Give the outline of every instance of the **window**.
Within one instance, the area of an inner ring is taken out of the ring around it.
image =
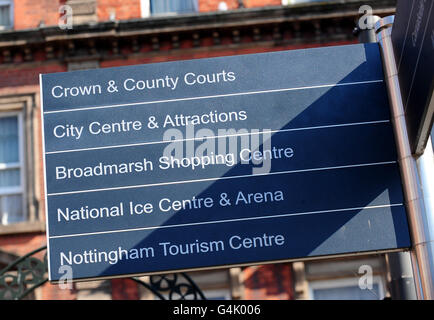
[[[240,284],[235,282],[231,275],[231,269],[215,269],[217,270],[197,271],[188,272],[187,274],[197,286],[208,300],[229,300],[234,297],[233,292],[235,287],[239,286]],[[139,290],[140,298],[146,300],[159,300],[159,297],[155,296],[152,292],[143,286],[139,286]],[[171,298],[175,300],[179,298],[179,294],[177,292],[173,292],[173,296],[169,296],[169,291],[160,290],[159,292],[166,300]],[[166,280],[162,280],[160,284],[161,288],[169,288],[169,283],[168,279],[174,280],[175,275],[171,274],[166,276]],[[181,276],[178,279],[177,285],[183,283],[187,283],[187,280]],[[183,298],[186,300],[194,300],[194,294],[188,294]],[[146,283],[149,283],[151,277],[145,276],[139,279]],[[231,268],[235,270],[242,270],[239,268]],[[184,288],[182,290],[185,294]]]
[[[380,277],[374,276],[373,278],[372,289],[361,289],[358,284],[359,278],[332,279],[330,280],[313,281],[309,282],[310,298],[314,300],[382,300],[384,297],[384,291],[383,284]]]
[[[198,0],[141,0],[141,5],[142,17],[147,17],[150,15],[159,15],[178,14],[187,13],[198,12]]]
[[[27,220],[24,202],[24,195],[23,140],[22,131],[23,133],[22,117],[22,113],[4,113],[0,115],[0,225],[6,225],[25,221]]]
[[[0,30],[12,28],[13,24],[13,1],[11,0],[0,0]]]

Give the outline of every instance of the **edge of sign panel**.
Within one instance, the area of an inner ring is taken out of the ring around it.
[[[242,263],[228,264],[221,264],[214,266],[196,267],[188,268],[172,269],[163,271],[134,273],[127,273],[105,276],[75,278],[71,279],[74,281],[99,280],[144,275],[149,275],[166,274],[176,272],[195,271],[245,266],[279,263],[297,261],[307,261],[317,259],[357,256],[370,254],[403,251],[409,248],[407,247],[400,247],[398,248],[384,249],[353,252],[349,252],[325,255],[315,255],[303,257],[292,257],[287,259],[269,260],[263,261],[259,260]],[[43,156],[44,188],[46,224],[47,244],[48,273],[50,282],[55,283],[61,282],[59,281],[61,280],[53,279],[50,268],[50,237],[48,209],[47,182],[46,172],[46,161],[44,119],[43,77],[44,75],[40,74],[40,88],[41,110],[42,140]],[[216,58],[205,58],[200,60],[211,60]],[[302,49],[300,50],[290,50],[293,51],[310,50],[308,49]],[[110,69],[118,69],[116,68],[107,68]],[[336,86],[337,84],[332,85]]]
[[[377,254],[393,253],[407,251],[409,248],[403,248],[365,251],[350,253],[323,255],[295,258],[249,262],[238,264],[226,264],[213,266],[178,269],[173,269],[165,271],[151,272],[135,273],[121,274],[106,276],[75,278],[71,279],[72,282],[83,282],[88,281],[117,279],[121,278],[149,276],[173,274],[174,273],[192,272],[216,270],[231,268],[266,265],[282,263],[300,262],[304,262],[320,260],[364,256],[368,255]],[[60,280],[48,280],[54,284],[64,283]]]
[[[46,243],[47,249],[47,254],[48,276],[50,282],[51,280],[51,273],[50,266],[51,268],[50,257],[50,243],[49,224],[48,205],[46,173],[46,163],[45,156],[46,158],[45,145],[45,141],[44,118],[44,114],[43,83],[42,79],[43,75],[39,73],[40,89],[41,111],[40,113],[41,115],[42,142],[42,147],[43,155],[42,153],[43,170],[44,194],[44,198],[46,230],[46,235],[47,239]]]

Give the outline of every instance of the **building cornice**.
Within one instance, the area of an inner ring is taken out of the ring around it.
[[[38,57],[44,56],[44,59],[67,59],[79,56],[93,56],[104,59],[126,50],[134,53],[162,51],[166,49],[177,50],[210,46],[218,46],[223,43],[237,45],[248,42],[266,41],[270,43],[313,43],[330,42],[338,40],[349,40],[352,36],[351,32],[359,15],[360,5],[370,5],[374,10],[374,14],[383,16],[393,14],[395,10],[396,0],[378,0],[372,1],[342,0],[336,1],[317,2],[291,6],[270,7],[184,15],[157,17],[120,21],[114,21],[74,25],[72,30],[63,30],[56,26],[44,27],[33,29],[4,31],[0,32],[0,63],[11,63],[18,53],[24,61],[33,61],[37,51],[44,51]]]

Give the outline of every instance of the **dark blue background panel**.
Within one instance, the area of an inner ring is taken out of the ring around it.
[[[60,265],[72,265],[74,279],[93,278],[262,263],[309,257],[396,250],[411,247],[395,146],[378,44],[367,44],[166,63],[45,75],[41,76],[44,130],[47,231],[51,280],[58,280]],[[130,129],[97,134],[94,129],[106,124],[129,122]],[[221,81],[202,84],[186,84],[193,75],[217,75]],[[200,116],[201,121],[193,127],[166,121],[181,116]],[[128,91],[131,84],[154,79],[160,88]],[[246,161],[252,151],[273,154],[267,161]],[[210,164],[197,162],[193,168],[193,157],[216,159],[220,159]],[[78,95],[89,84],[94,92]],[[236,119],[224,120],[228,114],[236,115]],[[209,121],[212,113],[217,121]]]

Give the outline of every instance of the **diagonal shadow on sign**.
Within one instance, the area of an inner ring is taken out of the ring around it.
[[[122,249],[134,247],[139,252],[148,254],[147,259],[123,259],[101,272],[99,276],[158,271],[169,271],[193,268],[259,263],[324,255],[352,253],[410,247],[410,243],[399,174],[392,130],[390,122],[378,122],[390,118],[384,83],[372,83],[354,87],[335,87],[324,90],[314,102],[305,108],[295,105],[301,111],[281,128],[284,129],[313,127],[320,120],[329,119],[330,125],[351,122],[362,122],[366,124],[281,133],[273,133],[270,146],[282,147],[303,146],[297,139],[303,139],[303,135],[315,133],[312,137],[315,153],[307,154],[295,147],[293,159],[276,159],[272,161],[270,175],[178,184],[175,188],[164,186],[155,187],[161,198],[173,199],[213,199],[213,207],[202,209],[183,209],[174,213],[152,213],[157,216],[152,224],[161,228],[113,234],[106,238],[95,242],[118,241]],[[232,177],[254,168],[253,164],[238,164],[226,172],[221,177]],[[306,171],[276,174],[284,170],[291,170],[291,161],[299,157]],[[359,75],[360,71],[356,69],[339,83],[343,84],[353,81],[353,74]],[[292,97],[307,94],[314,96],[317,89],[307,92],[287,94]],[[128,246],[129,238],[140,239],[134,246]],[[310,170],[315,163],[322,163],[321,169]],[[322,143],[327,135],[334,144]],[[230,204],[223,206],[218,201],[228,199]],[[144,199],[148,189],[142,187]],[[305,146],[312,153],[312,146]]]

